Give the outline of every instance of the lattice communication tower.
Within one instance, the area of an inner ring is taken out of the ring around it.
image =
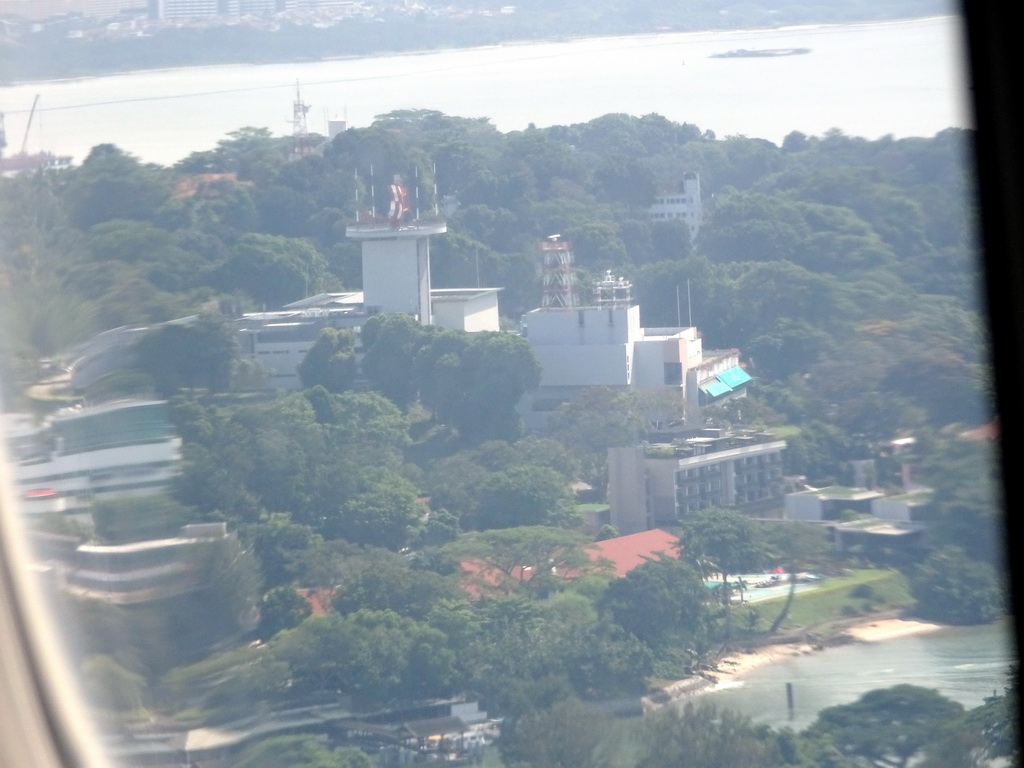
[[[561,239],[560,235],[552,235],[540,244],[543,257],[543,284],[542,307],[553,307],[571,308],[579,305],[574,282],[574,259],[571,243]]]
[[[296,82],[296,93],[293,105],[293,116],[292,120],[293,132],[293,144],[292,153],[294,159],[310,154],[311,150],[309,139],[306,116],[311,106],[302,101],[301,94],[298,82]]]

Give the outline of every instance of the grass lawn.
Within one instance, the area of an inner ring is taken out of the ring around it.
[[[907,608],[914,603],[903,575],[894,570],[872,569],[857,569],[842,576],[829,578],[815,589],[797,593],[786,621],[780,629],[781,634],[812,626],[827,634],[828,624],[880,612]],[[784,605],[786,597],[778,597],[747,606],[734,606],[734,624],[740,637],[750,637],[767,630]],[[757,617],[756,623],[748,617],[752,611]]]

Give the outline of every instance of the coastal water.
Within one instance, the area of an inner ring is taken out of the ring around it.
[[[744,135],[779,143],[792,130],[818,136],[833,128],[864,138],[930,136],[946,128],[971,126],[961,19],[951,16],[889,23],[806,27],[742,32],[674,33],[495,46],[474,49],[275,65],[237,65],[141,72],[65,81],[26,83],[0,88],[0,112],[5,112],[9,151],[19,148],[35,95],[41,97],[25,147],[30,152],[46,150],[81,161],[95,144],[113,143],[147,161],[170,165],[195,150],[210,149],[230,132],[245,126],[266,127],[275,135],[290,135],[297,84],[306,105],[308,130],[325,134],[327,117],[344,116],[352,126],[367,126],[376,116],[397,109],[434,109],[455,116],[488,118],[502,131],[587,121],[607,113],[658,114],[714,132],[717,136]],[[736,49],[809,48],[807,54],[767,58],[716,58],[711,55]]]
[[[1008,669],[1016,657],[1009,626],[1005,622],[977,627],[957,627],[873,643],[856,643],[784,659],[749,671],[741,681],[701,694],[719,706],[740,711],[759,724],[800,730],[811,724],[819,710],[829,706],[850,703],[869,690],[905,683],[934,689],[969,708],[980,705],[986,696],[1002,691],[1008,680]],[[787,710],[786,683],[793,683],[794,705],[792,714]]]

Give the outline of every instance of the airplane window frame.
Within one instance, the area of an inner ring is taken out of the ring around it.
[[[1005,446],[1024,422],[1017,403],[1024,372],[1024,277],[1024,203],[1022,151],[1018,137],[1024,134],[1018,109],[1020,88],[1014,77],[1024,56],[1007,9],[995,3],[963,3],[960,10],[966,20],[975,120],[976,168],[982,213],[983,257],[993,353],[996,396],[1000,418],[1005,509],[1016,510],[1024,494],[1022,487],[1012,482],[1016,463]],[[12,510],[6,460],[0,461],[0,700],[8,704],[0,721],[0,767],[71,768],[109,764],[89,730],[76,687],[53,640],[57,635],[54,617],[48,615],[30,583],[32,577],[24,550],[24,534]],[[1022,523],[1011,514],[1006,515],[1007,542],[1017,541]],[[1021,632],[1020,588],[1013,589],[1017,649]],[[1020,577],[1020,565],[1010,554],[1007,561],[1015,588]]]

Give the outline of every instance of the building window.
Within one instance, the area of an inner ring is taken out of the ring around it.
[[[681,386],[683,382],[682,362],[668,362],[664,364],[664,384],[670,386]]]

